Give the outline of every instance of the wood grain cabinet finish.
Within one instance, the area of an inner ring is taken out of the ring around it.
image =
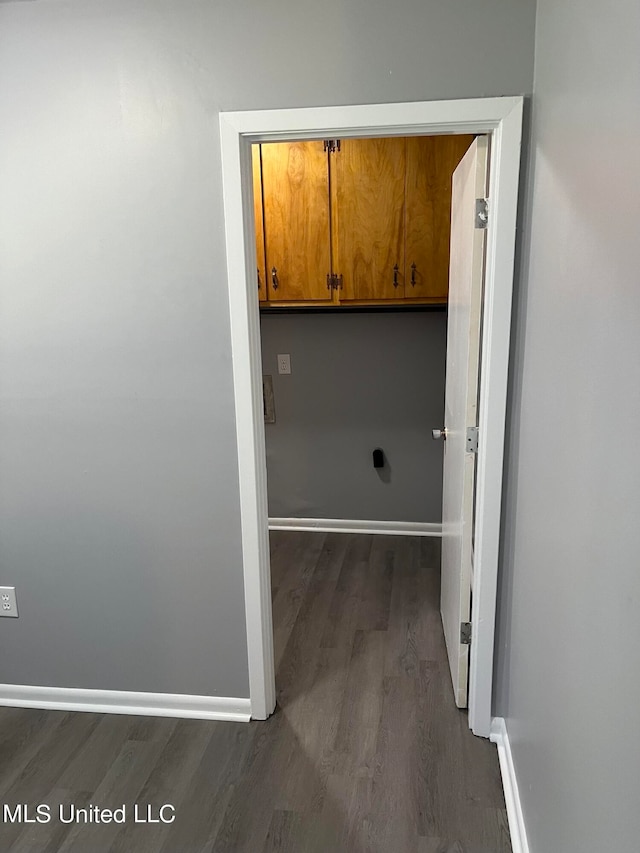
[[[327,276],[331,273],[328,155],[321,140],[289,143],[261,144],[266,271],[268,282],[268,298],[271,303],[292,302],[332,302],[332,290],[327,287]]]
[[[449,258],[451,217],[452,175],[474,138],[470,135],[407,137],[405,206],[406,224],[406,248],[405,299],[426,298],[446,301],[448,290]]]
[[[265,251],[263,208],[262,176],[261,163],[261,149],[260,145],[253,145],[252,150],[252,162],[254,209],[254,218],[256,237],[257,283],[260,304],[266,302],[268,298],[268,289],[267,285]]]
[[[404,210],[406,159],[406,140],[402,138],[342,139],[340,149],[330,156],[332,196],[332,225],[334,269],[343,279],[339,294],[340,301],[402,300],[405,295],[405,233]]]
[[[253,146],[253,167],[259,300],[263,306],[349,304],[446,304],[448,288],[452,174],[473,140],[471,135],[346,139],[331,153],[322,141],[262,144]],[[333,287],[328,287],[328,277],[333,276]]]

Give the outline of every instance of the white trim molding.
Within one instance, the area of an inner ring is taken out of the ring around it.
[[[250,699],[194,695],[139,692],[0,684],[0,706],[99,713],[123,714],[243,722],[248,722],[251,718]]]
[[[269,518],[269,530],[276,531],[321,532],[396,535],[442,537],[442,523],[427,523],[394,521],[360,520],[313,518],[292,518]]]
[[[469,699],[469,724],[476,735],[490,736],[494,637],[506,399],[523,104],[522,96],[459,100],[219,113],[227,268],[239,475],[241,527],[251,707],[253,719],[266,719],[275,709],[275,681],[268,531],[267,493],[259,311],[255,285],[256,258],[251,156],[251,143],[309,139],[379,137],[437,134],[491,134],[490,159],[489,215],[484,293],[479,414],[479,435],[474,562],[474,594]]]
[[[487,737],[491,734],[495,621],[496,606],[508,370],[509,366],[512,298],[522,129],[523,99],[519,97],[505,113],[491,136],[489,178],[489,222],[487,228],[486,259],[483,303],[478,424],[478,436],[473,579],[472,631],[473,641],[470,648],[469,723],[473,733]]]
[[[505,719],[496,716],[492,722],[490,736],[490,740],[497,745],[508,819],[513,853],[529,853],[529,848],[517,781]]]

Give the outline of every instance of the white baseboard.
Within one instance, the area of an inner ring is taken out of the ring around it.
[[[513,853],[529,853],[529,849],[526,831],[510,744],[505,721],[503,717],[494,717],[491,726],[490,740],[497,745],[511,839]]]
[[[309,518],[269,518],[269,530],[283,530],[307,532],[332,532],[397,535],[425,536],[442,537],[442,523],[429,523],[390,521]]]
[[[0,686],[0,706],[100,713],[124,714],[227,721],[248,722],[251,716],[250,699],[192,695],[49,687],[4,684]]]

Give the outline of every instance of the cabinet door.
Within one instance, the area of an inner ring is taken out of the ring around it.
[[[269,302],[332,301],[332,292],[327,286],[327,278],[331,270],[329,211],[329,183],[327,155],[322,141],[262,144],[262,170],[267,274],[269,281]]]
[[[453,173],[475,137],[468,135],[453,136],[411,137],[407,139],[406,226],[406,274],[405,295],[407,299],[418,298],[432,298],[446,302],[448,291],[452,182]]]
[[[342,276],[342,289],[339,294],[341,301],[356,300],[388,300],[403,299],[405,290],[404,229],[404,208],[406,141],[402,138],[378,139],[342,139],[340,150],[331,155],[334,272]]]
[[[262,183],[261,166],[261,156],[260,145],[252,145],[253,188],[254,206],[254,217],[256,237],[257,283],[259,298],[260,303],[266,301],[268,296],[266,273],[264,232]]]

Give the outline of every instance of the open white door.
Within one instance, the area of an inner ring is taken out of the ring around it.
[[[485,199],[487,191],[488,137],[477,137],[456,169],[453,179],[445,400],[443,496],[442,582],[441,595],[441,615],[457,707],[466,707],[468,700],[469,646],[462,638],[462,626],[470,622],[473,560],[474,487],[476,454],[467,445],[467,430],[477,426],[480,338],[484,265],[485,231],[476,224],[476,199]]]

